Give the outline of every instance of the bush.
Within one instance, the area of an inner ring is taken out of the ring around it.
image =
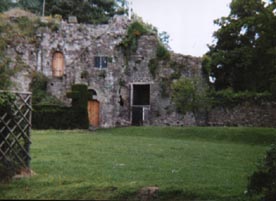
[[[143,35],[149,33],[149,32],[142,22],[136,21],[129,25],[127,32],[127,35],[123,41],[122,41],[121,45],[124,49],[125,53],[126,56],[130,54],[132,52],[136,52],[137,48],[138,39]]]
[[[207,90],[204,85],[199,78],[181,78],[172,84],[172,99],[174,102],[178,111],[179,112],[184,114],[189,111],[196,113],[200,110],[204,109],[204,110],[208,108],[210,104],[209,98],[208,98],[207,94]]]
[[[46,76],[39,72],[33,72],[32,75],[32,80],[30,84],[30,88],[32,92],[32,102],[34,105],[39,104],[40,104],[42,100],[46,97],[47,93],[47,84],[48,80]]]
[[[170,60],[170,53],[164,45],[160,43],[158,43],[156,54],[156,57],[160,60]]]
[[[218,91],[214,91],[210,92],[209,96],[213,99],[213,104],[218,105],[235,105],[242,102],[247,101],[256,101],[254,102],[263,101],[269,101],[273,99],[272,94],[268,92],[259,93],[247,91],[238,92],[234,92],[231,88],[229,88],[222,90]]]
[[[45,105],[43,106],[37,106],[34,108],[35,110],[33,113],[33,128],[38,129],[87,129],[88,127],[87,112],[83,111],[76,111],[69,107],[66,107]]]
[[[252,198],[257,197],[258,200],[263,201],[275,201],[276,195],[276,145],[273,145],[270,150],[267,151],[266,156],[263,162],[258,168],[249,179],[248,190],[248,192],[251,197]]]
[[[40,104],[34,105],[34,109],[32,117],[33,128],[38,129],[73,129],[77,128],[82,129],[87,129],[89,125],[88,116],[87,106],[88,98],[88,90],[86,85],[77,84],[72,86],[72,91],[67,93],[68,97],[72,99],[72,107],[66,107],[62,105],[58,104]]]
[[[158,60],[156,59],[152,59],[150,60],[148,65],[149,69],[150,72],[153,77],[154,78],[155,78],[157,67],[158,69]]]

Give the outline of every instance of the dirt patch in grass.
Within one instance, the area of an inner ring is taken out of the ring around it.
[[[18,171],[17,172],[15,176],[13,176],[13,179],[18,179],[27,178],[37,175],[34,171],[28,168],[23,168]]]

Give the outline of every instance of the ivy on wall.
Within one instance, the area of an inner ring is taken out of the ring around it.
[[[125,56],[130,56],[130,54],[136,52],[138,45],[138,39],[143,35],[149,33],[149,31],[142,22],[136,21],[129,25],[126,36],[120,44],[124,51]]]
[[[17,10],[11,12],[16,12],[18,16],[23,15],[20,17],[12,17],[13,15],[8,12],[0,14],[0,90],[6,90],[12,88],[13,84],[10,78],[12,77],[24,69],[28,69],[28,65],[26,65],[21,57],[21,52],[18,52],[17,47],[21,45],[27,44],[38,45],[39,41],[36,36],[37,30],[41,27],[49,27],[53,31],[59,26],[58,21],[52,18],[47,19],[47,23],[43,22],[36,16],[31,13],[19,9],[15,9]],[[13,48],[16,55],[12,58],[6,55],[7,48],[11,49]]]

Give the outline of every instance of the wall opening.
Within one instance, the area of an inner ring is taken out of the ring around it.
[[[143,85],[145,84],[141,85],[133,85],[133,105],[150,105],[150,85],[148,84]]]
[[[64,56],[62,52],[56,52],[53,54],[52,63],[52,68],[53,76],[56,77],[62,77],[64,75],[64,71],[65,65]]]
[[[133,84],[131,88],[132,97],[131,102],[132,108],[131,119],[132,125],[139,126],[145,125],[143,124],[147,121],[148,121],[149,116],[150,104],[150,84]]]

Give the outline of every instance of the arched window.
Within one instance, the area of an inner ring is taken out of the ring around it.
[[[56,77],[62,77],[64,74],[64,68],[65,64],[64,60],[64,56],[62,52],[55,52],[53,56],[52,65],[53,76]]]

